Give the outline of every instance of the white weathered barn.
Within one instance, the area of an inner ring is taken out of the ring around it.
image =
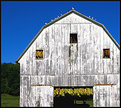
[[[18,58],[15,62],[20,63],[20,107],[24,106],[28,107],[31,106],[53,106],[54,97],[53,94],[54,87],[69,86],[69,87],[80,86],[93,86],[93,103],[94,107],[100,107],[104,106],[107,107],[120,106],[120,47],[105,27],[100,23],[88,17],[87,17],[72,9],[72,10],[50,22],[42,27],[41,29],[24,51]]]

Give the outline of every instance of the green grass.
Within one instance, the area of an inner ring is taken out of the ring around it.
[[[92,106],[93,108],[93,99],[92,100],[88,100],[84,101],[87,103],[85,104],[89,104],[91,108]],[[79,100],[75,100],[75,104],[83,104],[83,101]]]
[[[13,96],[6,94],[1,94],[1,107],[19,107],[19,98],[21,97],[17,96]]]
[[[19,107],[19,98],[21,97],[17,96],[13,96],[6,94],[1,94],[1,107]],[[91,108],[92,106],[93,108],[93,100],[86,100],[86,104],[89,104]],[[75,100],[75,103],[78,104],[83,104],[83,101],[79,100]]]

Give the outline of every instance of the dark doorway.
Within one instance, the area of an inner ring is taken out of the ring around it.
[[[93,105],[92,106],[93,102],[93,94],[92,87],[54,87],[54,107],[66,107],[64,106],[72,107],[92,107]]]

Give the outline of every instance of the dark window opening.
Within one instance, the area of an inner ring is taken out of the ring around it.
[[[103,49],[103,58],[110,58],[110,50],[108,49]]]
[[[82,106],[86,107],[84,106],[88,107],[91,106],[89,107],[93,107],[93,88],[91,87],[54,87],[54,107],[61,107],[59,106],[63,107],[66,106],[70,107],[74,106],[73,107],[79,106],[77,107],[84,107]]]
[[[77,43],[77,34],[70,34],[70,43]]]
[[[43,57],[43,50],[36,50],[36,59],[42,59]]]

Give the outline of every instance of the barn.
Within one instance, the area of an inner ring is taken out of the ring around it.
[[[47,106],[52,108],[54,104],[54,99],[53,92],[55,87],[86,87],[91,86],[93,89],[93,107],[115,107],[120,106],[120,47],[112,36],[105,27],[104,25],[72,9],[68,12],[55,19],[48,23],[44,25],[16,61],[18,63],[20,63],[20,106],[23,107],[38,107],[36,106],[43,107]]]

